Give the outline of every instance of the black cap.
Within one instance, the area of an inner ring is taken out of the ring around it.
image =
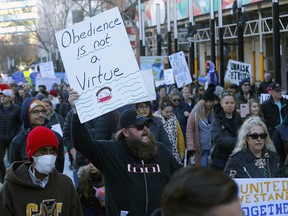
[[[129,109],[125,111],[121,114],[120,121],[120,128],[125,128],[129,126],[133,125],[135,126],[144,124],[144,123],[152,121],[150,118],[145,117],[138,115],[136,110],[132,109]]]
[[[202,95],[202,98],[200,99],[214,101],[215,99],[216,98],[214,93],[215,89],[213,87],[211,88],[206,89]]]
[[[281,85],[275,82],[271,84],[270,85],[269,87],[270,91],[273,90],[281,90]]]

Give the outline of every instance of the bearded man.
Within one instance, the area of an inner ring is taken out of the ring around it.
[[[161,196],[167,183],[172,175],[179,167],[171,152],[167,148],[164,144],[155,142],[149,130],[149,118],[138,116],[136,110],[130,109],[123,112],[120,117],[120,129],[115,136],[115,140],[106,140],[92,141],[84,125],[80,123],[74,101],[78,99],[80,95],[75,91],[69,91],[69,101],[73,110],[74,114],[72,122],[72,139],[76,149],[84,155],[88,159],[103,173],[105,184],[105,197],[106,211],[107,215],[136,216],[148,216],[161,205]]]

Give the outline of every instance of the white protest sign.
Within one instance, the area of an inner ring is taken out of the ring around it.
[[[238,85],[240,84],[241,80],[245,79],[246,78],[250,78],[251,81],[252,79],[251,68],[251,64],[248,64],[230,59],[228,63],[227,68],[225,75],[225,82],[234,83]]]
[[[147,97],[147,91],[144,85],[140,71],[136,60],[122,19],[118,8],[113,8],[93,17],[87,19],[68,28],[56,33],[57,42],[64,64],[68,80],[72,88],[80,93],[80,97],[76,102],[76,106],[81,123],[83,123],[127,104],[135,103]]]
[[[168,69],[164,70],[164,76],[163,80],[157,81],[155,79],[155,86],[158,87],[160,85],[171,85],[175,83],[174,77],[173,74],[173,69]]]
[[[62,138],[63,136],[63,132],[61,128],[61,125],[58,123],[59,124],[51,125],[51,129],[54,131],[55,131],[61,135]]]
[[[270,94],[261,94],[260,97],[260,103],[262,103],[270,98]],[[288,95],[282,95],[282,97],[288,99]]]
[[[156,93],[154,83],[154,78],[152,68],[151,69],[143,70],[141,70],[142,77],[144,82],[144,84],[146,88],[148,96],[142,100],[143,102],[148,101],[156,100]]]
[[[55,77],[55,73],[54,69],[53,62],[49,61],[51,62],[47,62],[39,63],[39,68],[41,75],[41,77]]]
[[[248,179],[234,179],[238,185],[239,189],[239,197],[241,201],[241,205],[244,215],[245,216],[273,215],[282,216],[288,216],[288,178],[250,178]]]
[[[45,85],[47,90],[49,91],[49,90],[53,89],[53,85],[54,83],[61,84],[61,79],[54,77],[55,78],[51,77],[36,77],[35,80],[35,88],[38,92],[38,86],[41,85]]]
[[[179,88],[185,85],[192,83],[192,79],[190,73],[190,71],[187,64],[184,53],[183,51],[176,53],[169,56],[169,61],[173,70],[173,72],[176,82],[178,88]]]

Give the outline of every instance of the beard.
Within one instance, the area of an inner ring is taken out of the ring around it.
[[[154,138],[149,131],[146,130],[145,132],[144,130],[142,136],[146,136],[150,139],[149,140],[148,142],[144,142],[140,139],[136,137],[132,134],[126,138],[125,142],[130,152],[135,156],[140,159],[146,161],[155,158],[158,152],[158,147]]]

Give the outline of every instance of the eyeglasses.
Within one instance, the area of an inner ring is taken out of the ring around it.
[[[246,135],[253,139],[255,140],[259,138],[260,137],[262,139],[264,139],[268,136],[267,135],[266,133],[261,134],[253,133],[254,134],[250,134]]]
[[[149,128],[150,124],[149,126],[149,123],[143,123],[145,124],[137,125],[131,125],[127,127],[126,128],[126,129],[130,128],[134,128],[138,130],[139,131],[144,129],[144,127]]]
[[[174,99],[171,101],[176,102],[178,102],[176,101],[180,102],[180,99]]]
[[[29,113],[32,113],[36,115],[40,115],[40,113],[43,115],[45,115],[47,111],[45,109],[41,110],[34,110]]]

